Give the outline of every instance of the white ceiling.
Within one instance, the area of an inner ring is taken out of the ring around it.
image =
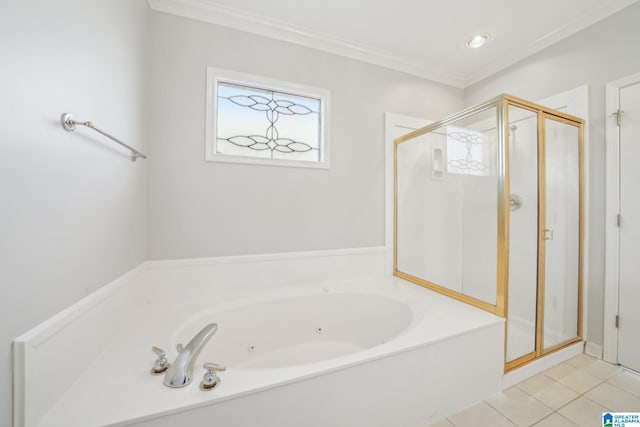
[[[414,0],[377,1],[373,0],[148,0],[152,9],[213,23],[287,41],[362,60],[458,87],[469,86],[548,46],[581,30],[634,3],[639,0],[539,0],[533,1],[511,0],[452,0],[446,1]],[[474,50],[464,47],[465,40],[471,35],[480,32],[490,33],[492,38],[483,48]]]

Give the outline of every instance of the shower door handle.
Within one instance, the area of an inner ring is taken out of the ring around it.
[[[554,231],[552,228],[549,228],[545,229],[544,239],[547,240],[553,240],[554,238]]]

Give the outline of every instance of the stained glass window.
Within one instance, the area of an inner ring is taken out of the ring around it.
[[[214,160],[270,164],[297,166],[328,167],[328,155],[325,131],[326,127],[324,115],[327,107],[328,93],[320,93],[316,95],[311,91],[302,91],[283,82],[277,86],[248,82],[252,81],[265,80],[255,76],[242,75],[244,81],[216,76],[212,78],[210,69],[209,81],[210,93],[208,120],[212,121],[212,132],[208,132],[208,160]]]
[[[490,154],[490,144],[487,144],[487,139],[482,132],[470,129],[454,126],[447,126],[447,152],[448,156],[447,171],[449,173],[484,176],[490,176],[490,165],[488,161]]]

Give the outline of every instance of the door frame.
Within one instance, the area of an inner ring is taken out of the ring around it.
[[[616,318],[619,308],[619,235],[620,229],[617,224],[617,218],[620,206],[620,169],[619,165],[620,141],[620,135],[615,114],[619,107],[619,91],[625,87],[640,83],[640,72],[611,82],[606,84],[606,106],[605,110],[606,132],[606,193],[605,204],[606,208],[605,219],[605,268],[603,330],[603,360],[613,363],[618,363],[618,331],[616,325]]]

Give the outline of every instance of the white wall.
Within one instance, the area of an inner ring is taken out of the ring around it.
[[[382,246],[384,242],[384,112],[388,111],[420,117],[441,117],[459,109],[462,102],[462,91],[368,64],[299,46],[192,20],[152,11],[150,32],[152,72],[151,99],[150,226],[150,255],[152,259],[194,257],[372,246]],[[321,170],[204,162],[205,100],[206,66],[214,66],[329,89],[331,93],[331,170]]]
[[[62,112],[73,112],[78,119],[89,120],[144,151],[147,125],[145,49],[147,29],[148,8],[144,0],[56,0],[3,1],[0,10],[0,370],[0,426],[12,424],[10,340],[137,265],[146,258],[147,222],[146,161],[130,162],[127,153],[86,128],[69,134],[58,124]]]
[[[590,192],[588,210],[589,224],[587,235],[589,242],[589,259],[585,260],[589,267],[589,274],[587,286],[588,298],[587,316],[588,340],[601,346],[603,340],[604,229],[605,211],[605,91],[604,86],[606,82],[640,71],[640,57],[637,53],[637,42],[640,38],[640,2],[511,67],[495,76],[473,85],[465,90],[465,103],[470,105],[481,102],[503,92],[533,100],[549,96],[585,84],[589,84],[589,161],[588,168]]]

